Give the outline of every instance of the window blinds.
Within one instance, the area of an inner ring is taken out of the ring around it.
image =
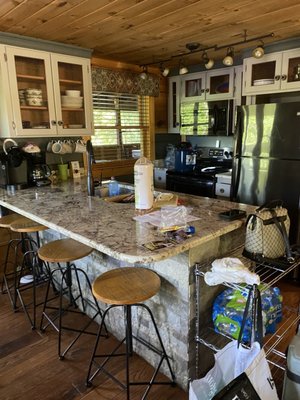
[[[140,96],[132,94],[120,94],[109,92],[93,91],[93,103],[94,133],[92,140],[96,159],[107,160],[127,159],[132,157],[132,150],[140,148],[143,155],[148,156],[150,135],[149,134],[149,98],[145,96]]]

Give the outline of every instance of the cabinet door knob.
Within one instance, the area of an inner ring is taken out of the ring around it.
[[[61,126],[63,125],[63,121],[58,121],[58,125]]]
[[[201,93],[204,93],[206,91],[203,89],[201,89]]]
[[[56,121],[55,120],[51,120],[51,125],[56,125]]]
[[[206,90],[207,94],[209,91],[208,87]]]
[[[280,79],[280,75],[276,75],[275,78],[276,82],[277,81]]]
[[[281,80],[286,80],[287,79],[287,75],[282,75],[281,78]]]

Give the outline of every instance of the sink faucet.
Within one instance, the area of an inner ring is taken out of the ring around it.
[[[88,140],[86,144],[87,164],[87,188],[88,194],[89,196],[93,196],[95,195],[94,182],[92,171],[92,164],[95,163],[94,153],[92,144],[90,140]]]

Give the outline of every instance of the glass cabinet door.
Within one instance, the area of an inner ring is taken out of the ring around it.
[[[224,99],[233,97],[234,79],[234,68],[228,68],[226,69],[218,70],[207,72],[206,83],[207,88],[206,97],[207,100],[213,100]]]
[[[205,99],[205,73],[196,73],[194,74],[189,74],[188,76],[182,77],[182,100],[198,100],[201,98]]]
[[[283,53],[282,63],[281,86],[282,89],[300,89],[300,50],[293,50],[289,51]]]
[[[277,91],[280,89],[281,81],[281,53],[266,54],[262,59],[258,60],[254,58],[249,58],[244,61],[244,80],[245,84],[244,89],[244,94],[252,94],[264,92]]]
[[[15,127],[17,135],[21,135],[39,136],[47,133],[48,137],[51,133],[56,134],[56,129],[52,122],[55,118],[55,112],[53,102],[53,98],[50,57],[47,53],[33,51],[26,49],[19,49],[8,46],[7,55],[8,67]]]
[[[90,69],[89,60],[75,57],[59,55],[52,55],[52,64],[54,87],[54,91],[56,99],[57,127],[59,134],[76,134],[80,135],[84,133],[91,133],[91,107],[88,98],[91,102],[92,96],[90,87],[91,83],[89,82],[90,76]]]

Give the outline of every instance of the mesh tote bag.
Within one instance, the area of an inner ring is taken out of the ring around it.
[[[256,210],[254,214],[249,214],[246,224],[246,230],[245,247],[243,255],[249,258],[259,262],[284,258],[288,261],[293,261],[290,248],[288,237],[290,222],[287,209],[283,207],[281,201],[276,200],[269,203],[264,204]]]

